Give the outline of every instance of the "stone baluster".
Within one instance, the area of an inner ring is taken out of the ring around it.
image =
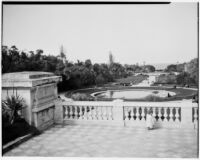
[[[109,115],[108,106],[106,106],[106,111],[105,109],[106,113],[106,119],[109,120]]]
[[[107,106],[103,107],[103,120],[107,120],[107,116],[106,107]]]
[[[102,120],[101,115],[101,107],[98,106],[96,109],[96,113],[97,117],[98,120]]]
[[[91,111],[91,119],[95,119],[95,111],[94,113],[95,109],[94,106],[92,106],[90,107]]]
[[[77,119],[81,119],[81,106],[77,106]]]
[[[63,118],[67,118],[68,120],[69,116],[69,106],[63,106],[64,108],[63,109],[64,113],[63,114]]]
[[[88,117],[87,106],[83,106],[84,108],[84,118],[85,120],[89,118]]]
[[[69,106],[69,119],[73,119],[73,110],[72,106]]]
[[[175,120],[176,122],[180,122],[179,119],[179,108],[175,108],[175,113],[176,111],[175,116]]]
[[[106,120],[109,120],[109,117],[108,106],[105,107],[106,116]]]
[[[171,122],[175,121],[173,119],[174,115],[173,110],[175,109],[170,107],[169,110],[170,110],[169,115],[169,119],[170,117],[169,121]]]
[[[63,113],[62,116],[64,120],[66,116],[67,116],[66,113],[66,106],[63,105],[62,108]]]
[[[79,119],[84,119],[83,108],[83,106],[79,106],[80,110],[79,115],[80,116]]]
[[[81,119],[81,108],[83,107],[79,106],[78,105],[77,112],[78,110],[77,114],[78,113],[77,119]]]
[[[91,121],[92,117],[92,107],[90,106],[88,106],[89,110],[88,115],[88,119],[90,119]]]
[[[99,120],[101,120],[101,107],[100,106],[96,106],[96,111],[95,109],[96,113],[96,118]]]
[[[101,105],[100,110],[101,119],[104,120],[104,118],[103,115],[104,117],[103,110],[103,105],[102,107]]]
[[[110,109],[109,116],[109,120],[113,120],[113,107],[109,107]]]
[[[164,121],[167,122],[168,122],[168,118],[167,120],[168,115],[167,110],[168,112],[168,108],[164,108]]]
[[[106,119],[109,120],[109,107],[107,105],[106,110]]]
[[[100,116],[101,111],[101,107],[96,107],[96,118],[99,120],[101,120],[101,114]]]
[[[147,119],[147,114],[150,109],[150,107],[146,107],[146,112],[145,116]],[[146,119],[145,118],[145,120],[146,120]]]
[[[125,120],[129,120],[128,116],[129,114],[128,115],[129,109],[129,107],[125,107],[124,112],[125,117],[124,118]]]
[[[90,110],[90,119],[94,119],[94,112],[93,114],[94,110],[93,112],[93,106],[89,106]]]
[[[64,118],[68,118],[68,106],[64,106],[63,110],[64,112],[63,118],[66,119]]]
[[[145,121],[145,107],[141,107],[141,121]]]
[[[100,109],[97,111],[99,111],[98,115],[99,113],[99,119],[102,120],[103,120],[103,107],[102,106],[98,108]]]
[[[195,123],[198,119],[198,112],[197,114],[198,108],[193,108],[194,110],[193,119],[194,117],[194,121]]]
[[[97,120],[97,106],[93,106],[93,119]]]
[[[153,114],[152,115],[155,119],[156,115],[156,108],[152,108]]]
[[[134,111],[134,107],[129,107],[128,111],[130,111],[127,113],[130,113],[130,120],[133,120],[134,122],[134,114],[135,116]]]
[[[73,106],[74,110],[74,119],[78,119],[78,112],[77,107],[79,106]]]
[[[161,110],[162,112],[162,108],[158,108],[158,121],[162,121],[161,116],[162,118]]]
[[[140,117],[139,119],[140,116],[139,111],[139,107],[136,107],[136,121],[140,121]]]
[[[102,121],[103,119],[103,106],[99,107],[99,115],[101,116],[99,116]]]
[[[130,120],[134,120],[134,107],[130,107],[129,111],[130,109]]]

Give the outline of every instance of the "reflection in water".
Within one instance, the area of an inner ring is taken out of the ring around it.
[[[98,94],[94,94],[95,96],[101,98],[99,97],[104,98],[118,98],[122,99],[120,98],[133,99],[141,99],[146,97],[150,95],[161,97],[168,97],[169,93],[171,97],[172,96],[173,96],[176,94],[173,92],[162,90],[107,90],[109,91],[102,92]]]
[[[113,98],[114,91],[113,90],[109,90],[109,98]]]

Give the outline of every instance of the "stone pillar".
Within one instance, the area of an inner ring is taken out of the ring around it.
[[[54,122],[57,124],[62,124],[64,119],[63,107],[62,100],[56,100],[55,103],[55,113]]]
[[[17,95],[24,99],[26,106],[22,112],[23,116],[25,119],[29,124],[34,126],[40,130],[42,130],[46,128],[54,123],[54,115],[55,105],[54,101],[58,98],[57,91],[57,84],[60,80],[61,82],[61,77],[57,76],[56,77],[53,73],[45,72],[16,72],[14,73],[9,73],[3,74],[2,79],[2,100],[6,99],[7,96],[16,95]]]
[[[113,101],[113,120],[114,120],[116,124],[125,125],[124,123],[124,119],[123,106],[123,100],[121,99],[117,99]]]
[[[192,121],[192,117],[193,119],[192,114],[192,108],[194,104],[193,104],[190,102],[182,102],[181,111],[181,126],[189,128],[194,128],[194,123]]]

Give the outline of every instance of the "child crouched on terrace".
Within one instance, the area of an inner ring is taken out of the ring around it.
[[[150,130],[154,128],[155,123],[155,119],[152,114],[153,114],[153,111],[152,110],[148,110],[147,112],[146,119],[146,126],[148,130]]]

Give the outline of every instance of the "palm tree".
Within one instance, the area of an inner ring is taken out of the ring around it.
[[[16,96],[12,95],[11,97],[7,97],[5,101],[4,99],[2,102],[2,109],[3,113],[8,113],[9,117],[9,121],[12,125],[15,122],[18,117],[19,119],[19,116],[18,111],[22,110],[23,106],[25,105],[24,101],[25,100],[17,95]]]

